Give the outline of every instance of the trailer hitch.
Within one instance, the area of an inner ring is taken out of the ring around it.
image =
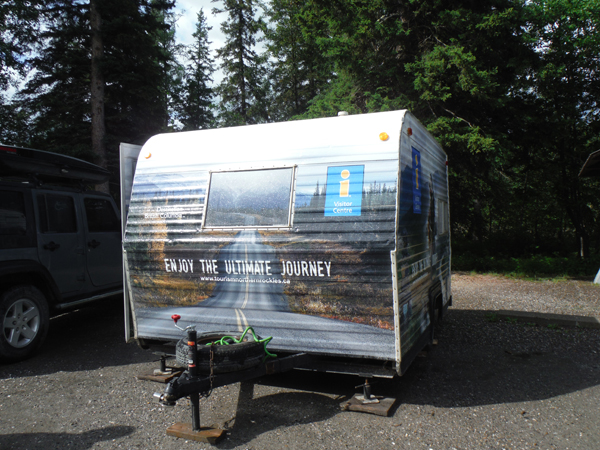
[[[175,406],[176,404],[176,400],[164,393],[162,394],[159,392],[154,392],[153,397],[157,398],[160,403],[166,406]]]
[[[287,371],[299,367],[305,366],[310,360],[309,355],[302,353],[267,361],[244,370],[213,374],[212,345],[211,354],[210,375],[199,375],[198,363],[197,333],[194,326],[189,326],[184,329],[176,325],[181,316],[176,314],[172,316],[176,327],[187,333],[187,370],[180,376],[169,381],[163,394],[155,393],[154,396],[161,404],[173,407],[180,398],[186,397],[190,399],[192,414],[192,424],[176,424],[167,429],[167,435],[204,442],[215,443],[224,435],[224,430],[207,429],[201,430],[200,423],[200,397],[207,397],[211,393],[213,388],[250,380],[266,375]]]
[[[189,369],[179,377],[170,381],[167,385],[163,394],[155,395],[162,404],[169,405],[183,397],[187,397],[195,393],[203,396],[213,388],[219,387],[243,381],[246,381],[266,375],[284,372],[299,367],[305,367],[310,359],[309,355],[302,353],[280,358],[273,360],[252,368],[240,371],[215,374],[211,381],[211,376],[200,376],[191,372]]]

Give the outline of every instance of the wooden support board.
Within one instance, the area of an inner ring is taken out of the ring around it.
[[[345,411],[351,411],[368,413],[387,417],[396,400],[393,398],[379,398],[379,403],[371,403],[363,404],[362,395],[355,394],[351,399],[340,404],[341,409]]]
[[[167,383],[174,378],[179,376],[183,373],[183,369],[179,370],[175,370],[168,372],[160,372],[156,371],[152,373],[138,375],[137,378],[143,381],[150,381],[162,383]]]
[[[225,430],[221,429],[207,428],[202,428],[198,431],[193,431],[191,423],[176,423],[167,429],[167,435],[180,438],[213,444],[216,444],[225,434]]]

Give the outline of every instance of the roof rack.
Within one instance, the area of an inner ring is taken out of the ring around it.
[[[77,184],[89,183],[94,184],[100,184],[109,180],[111,174],[108,170],[96,165],[73,157],[49,152],[0,144],[0,176],[4,177],[25,179],[38,184],[42,182],[53,182]]]

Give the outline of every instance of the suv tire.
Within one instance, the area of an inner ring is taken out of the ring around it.
[[[44,296],[35,286],[24,285],[14,287],[4,292],[0,298],[0,323],[2,330],[0,337],[0,360],[13,362],[28,358],[38,349],[45,338],[49,327],[49,314],[48,305]]]

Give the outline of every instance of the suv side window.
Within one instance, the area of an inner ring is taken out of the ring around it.
[[[9,236],[24,236],[27,231],[27,219],[23,194],[22,192],[6,190],[8,191],[1,190],[0,193],[0,235]]]
[[[43,233],[73,233],[77,232],[77,225],[76,214],[73,197],[55,194],[42,194],[38,196],[38,201],[40,217],[40,231]]]
[[[84,201],[85,212],[87,217],[88,229],[91,232],[120,232],[120,223],[118,218],[110,201],[103,199],[86,197]]]

